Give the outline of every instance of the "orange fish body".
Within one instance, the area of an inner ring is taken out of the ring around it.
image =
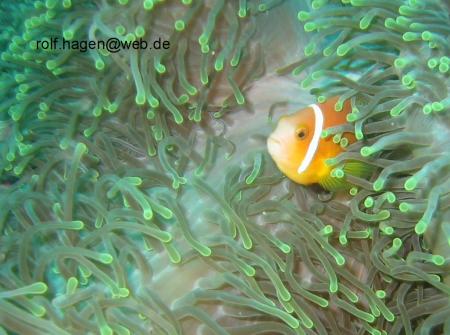
[[[346,187],[345,180],[335,180],[331,175],[332,167],[328,166],[325,161],[336,156],[345,150],[340,144],[333,142],[333,137],[322,138],[321,134],[324,129],[345,124],[347,115],[351,110],[350,100],[345,101],[342,110],[338,112],[334,109],[339,97],[333,97],[322,103],[312,105],[293,114],[281,118],[275,130],[270,136],[267,143],[269,152],[279,169],[290,179],[300,184],[307,185],[319,183],[326,189],[332,190]],[[352,133],[344,133],[342,137],[346,138],[349,144],[353,143],[356,139]],[[358,166],[353,161],[351,170],[358,170]]]

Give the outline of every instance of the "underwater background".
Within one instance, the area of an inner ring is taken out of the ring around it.
[[[450,334],[450,33],[449,2],[445,0],[63,0],[31,1],[0,1],[0,71],[0,334],[137,334],[381,334]],[[339,95],[336,110],[340,111],[345,100],[352,102],[347,124],[327,129],[322,134],[346,149],[330,162],[334,178],[345,178],[351,189],[329,193],[319,187],[297,185],[282,175],[267,152],[266,141],[281,116]],[[86,50],[42,48],[53,39],[72,41],[102,41],[113,38],[123,42],[169,40],[169,49]],[[350,159],[374,166],[374,175],[366,179],[345,174],[342,165]],[[352,132],[358,141],[350,145],[341,135]]]

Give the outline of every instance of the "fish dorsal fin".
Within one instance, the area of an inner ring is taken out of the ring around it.
[[[323,114],[321,108],[316,104],[309,106],[313,109],[315,117],[315,124],[314,133],[311,141],[309,145],[305,156],[299,166],[297,172],[300,174],[304,172],[308,168],[312,161],[318,149],[320,139],[323,128],[324,120]]]

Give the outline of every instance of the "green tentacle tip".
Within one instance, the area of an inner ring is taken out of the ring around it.
[[[119,106],[118,103],[115,102],[113,103],[108,106],[107,106],[106,110],[107,109],[109,113],[114,113],[118,110]]]
[[[383,189],[385,183],[383,179],[378,178],[374,183],[373,186],[373,190],[375,191],[379,191]]]
[[[431,41],[432,37],[433,34],[429,31],[423,31],[421,35],[421,38],[425,41]]]
[[[300,86],[304,89],[305,89],[310,86],[313,82],[312,78],[310,77],[312,76],[309,76],[307,77],[303,80],[301,81]]]
[[[132,32],[129,33],[125,35],[125,40],[128,42],[132,42],[136,41],[136,35],[135,37],[134,33],[130,33]]]
[[[182,94],[182,96],[181,94],[179,98],[178,96],[178,100],[179,104],[186,104],[189,100],[189,98],[190,100],[189,95],[185,94]]]
[[[439,255],[432,255],[431,258],[432,261],[435,265],[440,266],[444,265],[445,263],[445,258],[443,256]]]
[[[326,225],[325,227],[321,229],[321,232],[320,230],[321,235],[327,236],[333,233],[333,226],[331,225]]]
[[[135,101],[137,105],[144,105],[146,101],[146,98],[144,94],[138,94],[137,96],[136,94]]]
[[[433,102],[431,105],[433,111],[438,112],[442,111],[444,109],[444,105],[440,102]]]
[[[383,299],[386,297],[386,292],[383,290],[377,290],[375,293],[378,298]]]
[[[125,177],[123,178],[123,182],[125,182],[127,184],[135,186],[141,186],[143,181],[142,178],[133,176],[128,176],[130,177]]]
[[[218,72],[222,71],[224,67],[224,62],[223,58],[217,58],[215,62],[214,67],[215,71]]]
[[[15,160],[16,157],[14,153],[13,152],[9,152],[6,156],[7,161],[11,162]]]
[[[100,71],[104,69],[105,68],[105,64],[103,60],[99,59],[98,58],[95,62],[95,65],[96,69]]]
[[[334,135],[332,139],[333,143],[338,144],[340,141],[342,137],[342,133],[337,133],[339,134]]]
[[[48,288],[48,286],[43,282],[37,282],[30,285],[23,289],[26,289],[27,294],[43,294],[47,292]]]
[[[66,289],[66,294],[73,294],[76,290],[77,287],[79,283],[78,279],[75,277],[71,277],[67,280]]]
[[[81,143],[77,143],[75,150],[76,153],[81,155],[87,153],[88,151],[87,146],[83,143],[79,142]]]
[[[177,114],[174,118],[175,122],[178,124],[182,124],[184,120],[182,115],[181,114]],[[183,182],[181,183],[183,184],[187,182],[185,181]]]
[[[405,190],[410,191],[414,190],[417,187],[418,181],[415,177],[411,177],[405,182],[404,186]]]
[[[119,25],[115,27],[115,31],[117,34],[122,36],[125,35],[126,31],[126,29],[123,25]]]
[[[286,319],[288,320],[285,320],[290,327],[294,329],[296,329],[300,327],[300,321],[293,317],[289,314],[287,314]]]
[[[284,243],[282,243],[282,244],[278,246],[281,251],[286,254],[289,254],[291,251],[291,247],[288,245]]]
[[[336,293],[338,290],[338,282],[335,280],[331,280],[329,286],[329,292],[332,293]]]
[[[248,250],[252,249],[253,245],[253,243],[249,236],[244,234],[241,236],[243,245],[246,250]]]
[[[393,204],[397,199],[396,195],[392,192],[388,191],[390,192],[386,192],[384,195],[388,202],[388,203]]]
[[[393,227],[388,226],[382,223],[380,224],[380,228],[384,234],[389,235],[395,234],[394,233],[395,231]]]
[[[309,43],[305,46],[304,51],[305,56],[309,57],[310,56],[315,52],[316,48],[316,44],[312,42],[310,43]]]
[[[309,22],[304,25],[304,30],[307,32],[311,32],[315,30],[316,28],[317,30],[317,25],[313,22]]]
[[[312,8],[315,10],[317,10],[324,6],[326,4],[327,0],[313,0],[311,4]]]
[[[46,65],[47,69],[51,71],[52,70],[54,70],[57,66],[58,65],[56,61],[52,60],[48,60],[46,63]]]
[[[408,75],[403,76],[401,82],[402,80],[402,84],[406,86],[410,86],[414,81],[414,77],[410,75],[406,74]]]
[[[388,219],[391,215],[390,211],[388,210],[381,210],[381,211],[376,214],[376,215],[380,221],[383,220],[384,220]]]
[[[57,0],[46,0],[45,3],[45,5],[47,9],[51,9],[55,8],[56,4],[57,4]]]
[[[439,60],[436,58],[430,58],[427,63],[427,64],[430,69],[434,69],[439,64]]]
[[[419,220],[415,227],[415,231],[417,235],[423,235],[425,232],[428,226],[428,224],[427,222],[423,220]]]
[[[104,264],[110,264],[112,263],[114,259],[112,255],[108,253],[103,253],[99,255],[99,260]]]
[[[345,174],[343,170],[341,168],[337,168],[332,170],[332,176],[335,175],[333,176],[339,179],[342,179],[343,178]]]
[[[84,222],[77,220],[76,221],[72,221],[70,225],[70,229],[78,230],[82,230],[84,227]]]
[[[449,70],[450,69],[450,65],[445,63],[441,63],[439,66],[439,68],[438,68],[440,73],[447,73]]]
[[[265,4],[262,4],[258,5],[258,11],[263,12],[265,12],[267,9],[267,5]]]
[[[100,329],[100,335],[113,335],[114,332],[113,329],[108,326],[109,325],[104,324],[99,327]]]
[[[374,201],[373,197],[369,196],[365,199],[364,204],[364,205],[366,208],[370,208],[373,207],[374,203]]]
[[[209,39],[208,38],[205,34],[201,34],[199,38],[198,37],[198,41],[200,45],[204,45],[208,43]]]
[[[344,44],[340,45],[337,49],[337,55],[341,57],[345,56],[351,49],[347,44]]]
[[[172,188],[177,189],[182,185],[187,183],[187,179],[183,177],[178,177],[180,178],[173,179],[172,186]]]
[[[207,54],[210,50],[210,49],[208,44],[205,44],[201,45],[201,52],[205,54]]]
[[[321,95],[320,94],[317,98],[318,103],[323,103],[327,100],[326,96]],[[323,75],[322,71],[316,71],[314,72],[318,77]]]
[[[151,96],[149,97],[148,98],[148,102],[150,106],[150,107],[155,108],[159,107],[159,100],[152,96]]]
[[[360,21],[360,29],[364,30],[368,28],[369,27],[371,22],[371,18],[364,16]]]
[[[160,208],[158,208],[157,212],[159,215],[165,219],[169,220],[170,219],[173,217],[173,212],[168,208],[160,206],[162,207]]]
[[[394,64],[394,65],[397,69],[401,69],[405,67],[408,63],[408,61],[404,58],[398,57],[400,58],[395,59]]]
[[[357,187],[353,187],[349,190],[349,194],[353,196],[354,196],[358,193],[358,189]]]
[[[204,245],[200,245],[195,248],[202,256],[207,257],[211,256],[212,252],[212,250],[208,247]]]
[[[341,112],[343,109],[343,105],[344,107],[343,101],[339,100],[337,100],[339,101],[335,104],[334,109],[336,112]]]
[[[244,266],[242,269],[247,276],[250,277],[254,277],[256,273],[256,271],[254,267],[250,265],[245,264],[245,268]]]
[[[353,122],[357,120],[358,116],[356,111],[352,111],[351,113],[347,114],[346,119],[349,122]]]
[[[419,40],[421,39],[421,34],[416,33],[412,32],[407,32],[402,35],[403,40],[407,42]]]
[[[64,39],[68,40],[72,40],[74,37],[75,32],[73,30],[69,29],[63,31],[63,35]]]
[[[308,12],[304,11],[300,11],[300,13],[299,11],[297,17],[300,22],[303,22],[309,19],[310,18],[310,14]]]
[[[176,30],[179,31],[183,31],[185,28],[185,22],[182,20],[177,20],[176,22],[175,20],[175,25],[174,25]]]
[[[153,9],[154,5],[154,4],[153,0],[144,0],[143,5],[143,6],[145,10],[149,10]]]
[[[150,109],[149,109],[146,114],[146,118],[149,120],[153,120],[155,118],[156,114],[156,112],[154,110]]]
[[[345,265],[346,262],[344,257],[340,254],[336,254],[334,258],[335,258],[336,263],[338,266],[342,266]]]
[[[179,264],[180,263],[182,259],[180,253],[174,247],[169,244],[166,245],[166,246],[168,253],[169,258],[171,262],[175,264]]]
[[[124,298],[128,297],[130,293],[129,289],[124,287],[120,288],[116,286],[115,287],[111,287],[111,291],[112,291],[114,297],[120,298]]]
[[[373,148],[369,146],[364,146],[366,147],[361,148],[360,152],[363,157],[367,157],[371,155],[376,152]]]
[[[430,114],[433,110],[432,108],[432,104],[430,103],[426,104],[425,104],[422,110],[424,111],[422,112],[426,115]]]
[[[143,210],[143,215],[144,219],[149,220],[151,220],[153,217],[153,212],[151,208],[148,208]]]
[[[18,83],[22,83],[23,82],[27,79],[26,75],[22,74],[19,73],[14,76],[14,80]],[[2,58],[3,58],[3,54],[5,53],[2,53]],[[6,59],[3,59],[4,60],[6,61]]]

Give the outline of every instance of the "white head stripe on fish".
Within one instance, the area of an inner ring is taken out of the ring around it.
[[[315,118],[315,127],[313,137],[310,143],[305,156],[297,170],[299,174],[303,173],[310,165],[317,151],[322,131],[323,127],[324,117],[323,119],[323,114],[321,108],[316,104],[310,105],[314,112]]]

